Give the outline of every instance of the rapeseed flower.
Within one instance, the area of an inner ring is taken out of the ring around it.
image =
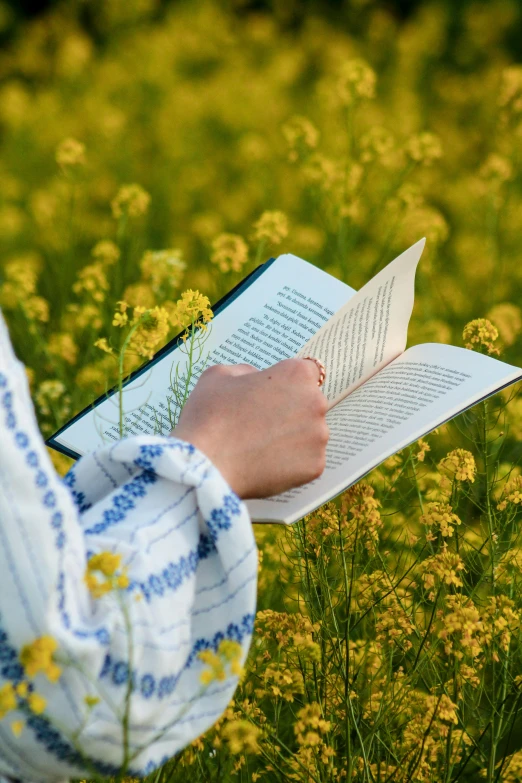
[[[221,272],[225,273],[230,271],[239,272],[248,260],[248,246],[242,237],[238,235],[229,233],[223,233],[216,237],[212,242],[212,252],[210,258],[211,262],[217,266]]]
[[[65,138],[59,145],[56,151],[56,161],[63,170],[68,170],[86,165],[85,145],[73,138]]]
[[[23,647],[20,654],[20,662],[24,668],[25,672],[28,677],[34,677],[41,672],[52,682],[56,682],[61,675],[61,668],[54,662],[53,658],[54,654],[58,648],[58,642],[52,637],[47,635],[38,638]],[[32,700],[37,706],[42,703],[38,699],[39,697]],[[26,698],[36,697],[36,694],[30,693]]]
[[[87,587],[93,598],[98,599],[109,593],[119,589],[126,589],[129,585],[129,580],[126,568],[121,566],[122,556],[108,551],[104,551],[91,556],[87,563],[87,567],[84,578]],[[98,574],[100,574],[106,579],[100,579]]]
[[[142,217],[147,212],[150,202],[150,195],[138,184],[129,184],[121,187],[111,203],[112,214],[114,218],[119,219],[125,216],[132,218]]]
[[[499,335],[498,330],[490,321],[484,318],[479,318],[468,323],[464,328],[462,336],[467,349],[485,352],[490,355],[497,355],[500,351],[494,344]]]
[[[254,228],[253,239],[259,242],[266,242],[275,245],[279,245],[288,234],[288,218],[282,211],[265,211],[254,224]]]

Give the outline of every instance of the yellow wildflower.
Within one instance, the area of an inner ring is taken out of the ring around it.
[[[245,720],[235,720],[226,723],[221,732],[222,738],[227,742],[230,752],[235,755],[241,753],[260,753],[258,741],[261,731],[249,721]]]
[[[119,589],[126,589],[129,585],[129,581],[126,569],[121,567],[122,556],[108,551],[104,551],[94,555],[89,558],[86,571],[84,576],[84,580],[92,596],[97,599],[114,590]],[[96,572],[100,573],[107,578],[101,581],[96,575]]]
[[[477,608],[470,599],[459,595],[448,595],[445,599],[445,607],[437,613],[442,626],[438,633],[439,638],[443,640],[445,644],[444,648],[447,655],[452,653],[458,658],[462,658],[465,654],[473,659],[477,658],[482,651],[484,642],[483,637],[484,626]]]
[[[182,258],[182,251],[177,248],[171,248],[169,249],[154,251],[150,250],[145,253],[140,263],[143,279],[149,283],[154,293],[158,294],[162,292],[170,291],[179,287],[186,267],[186,265]]]
[[[97,262],[86,266],[78,272],[78,279],[73,285],[73,291],[77,294],[86,293],[90,295],[95,302],[104,302],[109,285],[105,268],[102,262]]]
[[[150,359],[160,344],[164,343],[168,335],[170,327],[170,320],[169,312],[163,307],[155,307],[151,309],[147,309],[143,307],[137,306],[133,310],[132,326],[137,327],[133,333],[129,343],[129,350],[142,357]]]
[[[395,148],[395,141],[393,135],[386,129],[380,126],[374,126],[362,136],[360,141],[361,155],[360,155],[362,163],[367,163],[375,161],[379,161],[385,164],[390,161],[391,154]]]
[[[201,672],[200,679],[205,686],[209,684],[214,680],[224,681],[226,677],[226,673],[222,659],[213,650],[204,650],[198,653],[198,658],[210,668]]]
[[[109,346],[107,338],[100,338],[94,342],[94,346],[106,353],[113,356],[114,352],[113,349]]]
[[[36,714],[42,714],[46,708],[47,702],[45,698],[39,694],[33,692],[28,695],[27,700],[30,710]]]
[[[124,327],[128,322],[128,317],[127,313],[123,313],[116,311],[113,317],[112,325],[118,327]]]
[[[362,59],[353,59],[344,63],[340,69],[337,80],[337,94],[344,105],[349,106],[361,99],[372,99],[375,95],[376,75],[372,68]]]
[[[11,683],[7,683],[0,688],[0,720],[9,712],[17,708],[17,703],[15,689]]]
[[[186,327],[193,323],[200,328],[204,328],[206,324],[210,322],[213,316],[208,297],[197,291],[189,289],[183,293],[181,297],[176,303],[174,312],[172,317],[175,324],[182,327]]]
[[[434,600],[436,594],[434,588],[438,585],[443,584],[447,586],[462,587],[463,583],[459,573],[465,569],[464,563],[458,554],[452,552],[448,549],[446,544],[444,544],[441,552],[433,556],[428,558],[422,563],[424,588],[430,591],[429,596],[430,600]]]
[[[212,245],[211,262],[219,268],[221,272],[235,271],[239,272],[248,260],[248,246],[242,237],[238,235],[229,233],[222,233],[213,240]]]
[[[27,696],[28,690],[28,683],[24,681],[23,681],[16,686],[16,692],[21,698],[25,698]]]
[[[58,648],[58,642],[52,637],[48,635],[38,638],[23,647],[20,654],[20,662],[24,668],[28,677],[34,677],[40,672],[44,673],[51,682],[56,682],[59,678],[61,674],[61,669],[57,666],[53,660],[53,656]]]
[[[85,152],[85,145],[73,138],[65,138],[59,145],[56,151],[56,162],[64,169],[70,169],[85,165],[86,161]]]
[[[23,308],[28,319],[45,323],[49,322],[49,304],[43,297],[37,296],[32,296],[25,300],[23,304]]]
[[[416,459],[420,462],[424,462],[426,453],[431,450],[429,444],[422,438],[417,441],[418,450],[416,454]]]
[[[522,475],[517,475],[510,479],[509,479],[504,488],[501,499],[498,505],[498,510],[505,510],[510,503],[516,506],[522,503]]]
[[[98,262],[105,266],[108,266],[116,263],[120,258],[121,252],[118,246],[112,240],[101,240],[92,248],[92,255],[97,263]]]
[[[122,557],[120,554],[115,554],[111,552],[105,551],[90,557],[87,567],[89,571],[99,571],[106,576],[112,576],[120,569]]]
[[[89,572],[85,572],[84,580],[93,598],[98,599],[102,597],[106,594],[112,591],[113,588],[111,582],[107,580],[102,582],[98,579],[96,575]]]
[[[438,467],[449,474],[451,478],[460,481],[465,481],[474,482],[477,470],[475,460],[471,452],[459,448],[448,453],[439,463]]]
[[[300,709],[297,713],[297,720],[294,726],[294,733],[296,734],[297,742],[301,745],[317,745],[320,741],[319,734],[327,733],[330,729],[332,723],[323,718],[321,706],[317,703],[311,703]]]
[[[420,517],[420,521],[430,529],[428,536],[428,540],[434,539],[431,529],[433,528],[444,537],[452,537],[455,527],[461,524],[461,520],[453,511],[449,504],[441,502],[431,502],[426,505],[424,514]]]
[[[432,133],[428,132],[422,132],[413,136],[407,141],[405,149],[412,161],[427,166],[431,165],[442,156],[442,146],[439,137]]]
[[[47,416],[51,414],[51,410],[56,407],[59,400],[62,407],[68,400],[66,393],[66,389],[63,383],[57,380],[49,380],[41,382],[35,395],[35,400],[39,408],[43,415]]]
[[[76,362],[78,357],[78,347],[70,334],[63,332],[51,334],[48,341],[47,348],[50,354],[65,361],[65,362],[73,366]]]
[[[141,282],[129,285],[125,288],[123,294],[125,300],[130,307],[142,307],[147,309],[151,309],[157,304],[157,296],[153,291],[149,283]],[[166,307],[166,302],[162,304]]]
[[[319,136],[319,132],[312,122],[305,117],[296,115],[286,122],[282,127],[282,132],[289,148],[288,158],[292,163],[307,157],[313,149],[317,147]]]
[[[14,736],[18,738],[21,734],[26,723],[22,720],[18,720],[13,722],[11,725],[11,729],[14,735]]]
[[[84,696],[84,701],[87,707],[90,709],[100,703],[100,698],[96,696],[88,695]]]
[[[482,166],[479,173],[481,178],[492,184],[500,185],[512,179],[513,175],[513,167],[510,161],[506,158],[495,153],[491,153]]]
[[[129,184],[121,187],[111,203],[113,218],[118,219],[127,216],[134,218],[142,216],[147,212],[150,202],[150,195],[138,184]]]
[[[279,245],[288,234],[288,220],[285,214],[280,211],[265,211],[254,224],[254,232],[253,237],[256,242],[267,242],[273,245]]]
[[[463,333],[463,338],[466,349],[475,350],[482,352],[486,351],[489,355],[499,354],[499,350],[494,344],[498,337],[498,329],[488,320],[484,318],[481,318],[470,321],[464,328]]]

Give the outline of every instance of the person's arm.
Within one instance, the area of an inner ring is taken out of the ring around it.
[[[46,703],[42,714],[31,713],[22,687],[14,709],[0,711],[0,773],[26,779],[90,776],[94,766],[102,775],[115,775],[122,762],[122,718],[127,698],[130,705],[129,754],[150,745],[131,762],[129,774],[137,777],[153,770],[209,727],[225,709],[237,684],[237,677],[214,681],[202,695],[200,677],[204,665],[196,656],[203,648],[215,649],[222,638],[235,640],[241,645],[243,662],[251,639],[256,597],[257,551],[247,511],[234,489],[244,497],[257,492],[268,494],[281,490],[282,464],[294,462],[294,469],[284,468],[284,489],[307,480],[321,469],[325,442],[324,413],[313,378],[315,368],[311,362],[294,361],[273,374],[253,373],[246,388],[237,370],[208,371],[192,395],[173,438],[131,437],[81,459],[63,483],[55,474],[36,425],[23,368],[13,356],[0,319],[0,694],[28,680],[19,658],[23,647],[42,637],[56,639],[58,657],[71,659],[79,668],[62,664],[61,677],[52,683],[43,670],[29,679]],[[104,550],[119,554],[131,580],[128,588],[95,600],[84,579],[89,557]],[[316,439],[296,434],[299,412],[292,413],[283,398],[292,386],[297,407]],[[117,597],[123,597],[132,629],[132,664],[129,668],[129,639]],[[25,720],[21,735],[15,738],[10,726]],[[102,700],[88,709],[85,697]],[[287,451],[298,444],[303,447],[301,455]],[[266,394],[273,396],[272,413]]]
[[[115,775],[122,762],[122,718],[131,677],[129,752],[153,743],[130,764],[129,776],[137,777],[151,771],[209,727],[225,709],[237,684],[237,676],[211,683],[202,696],[200,676],[204,666],[196,654],[205,648],[215,649],[222,638],[234,639],[242,646],[241,663],[246,656],[253,627],[256,597],[257,553],[250,521],[245,507],[210,461],[191,445],[173,438],[136,437],[99,450],[80,461],[63,484],[53,469],[30,409],[24,371],[9,351],[5,333],[1,339],[0,372],[0,689],[30,682],[47,703],[42,714],[25,714],[28,701],[16,695],[18,709],[3,711],[0,695],[0,772],[24,779],[92,776],[89,764],[105,775]],[[103,550],[121,554],[131,582],[127,590],[94,599],[84,580],[88,557]],[[44,636],[56,639],[58,657],[70,657],[80,668],[64,665],[58,681],[52,683],[42,670],[30,678],[20,665],[21,648]],[[132,627],[132,664],[129,669],[129,640],[117,597],[123,597]],[[89,709],[84,697],[99,698],[76,742],[72,735],[80,729]],[[25,721],[20,737],[15,737],[10,726]],[[157,735],[172,723],[162,738]]]

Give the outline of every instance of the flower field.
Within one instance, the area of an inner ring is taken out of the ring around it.
[[[514,32],[522,23],[522,8],[516,0],[459,3],[423,2],[403,20],[384,1],[352,0],[337,11],[296,13],[297,4],[280,2],[272,13],[209,0],[158,5],[154,0],[77,0],[22,23],[0,2],[0,229],[0,303],[18,353],[27,369],[42,432],[48,435],[187,325],[210,320],[209,306],[268,257],[292,251],[357,288],[417,239],[428,237],[418,272],[409,343],[450,342],[522,365],[522,66]],[[338,498],[287,530],[272,526],[257,528],[260,557],[258,613],[251,651],[236,697],[215,727],[149,779],[155,783],[253,781],[423,783],[522,782],[522,396],[516,386],[481,404],[394,457]],[[219,652],[208,656],[209,680],[225,676]],[[115,361],[129,325],[134,326],[123,364]],[[70,461],[54,453],[55,466],[64,473]]]

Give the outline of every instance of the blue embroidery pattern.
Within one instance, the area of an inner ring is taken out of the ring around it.
[[[240,515],[241,511],[241,502],[236,494],[232,492],[224,496],[223,503],[221,507],[212,510],[209,521],[207,520],[208,529],[213,541],[217,541],[219,530],[227,530],[231,527],[232,521],[232,516]]]
[[[196,549],[183,556],[176,562],[171,562],[158,574],[151,574],[146,581],[140,582],[139,586],[147,602],[151,601],[154,595],[162,596],[168,590],[176,591],[185,580],[195,573],[199,562],[207,558],[216,551],[214,543],[210,537],[201,533]],[[135,588],[137,583],[133,583],[130,587]]]
[[[114,496],[112,500],[112,508],[103,510],[102,521],[101,521],[84,530],[84,535],[98,535],[102,533],[110,527],[124,520],[128,512],[136,508],[136,499],[145,497],[147,493],[147,487],[154,484],[157,480],[157,475],[149,471],[144,471],[143,473],[134,477],[122,487],[122,491]]]
[[[106,654],[102,668],[99,675],[99,679],[109,678],[115,686],[124,686],[131,677],[132,684],[132,690],[136,690],[139,682],[140,691],[148,699],[155,695],[161,700],[172,694],[183,672],[192,666],[196,659],[199,652],[206,649],[212,649],[216,651],[220,642],[224,639],[229,639],[240,642],[252,634],[255,615],[250,613],[244,615],[239,623],[229,623],[225,631],[216,632],[212,638],[200,638],[194,643],[185,663],[181,670],[175,674],[164,676],[157,682],[152,674],[148,673],[140,675],[135,669],[130,673],[127,661],[115,661],[109,653]]]
[[[85,493],[74,489],[76,482],[76,476],[73,468],[63,477],[62,481],[69,489],[71,495],[80,513],[83,513],[91,508],[92,504],[86,500]]]

